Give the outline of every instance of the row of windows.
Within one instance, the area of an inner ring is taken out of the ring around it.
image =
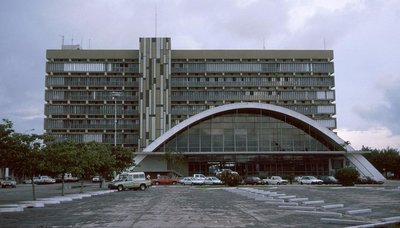
[[[331,119],[327,120],[316,120],[316,122],[317,122],[321,125],[329,129],[335,129],[336,127],[336,120],[334,119]]]
[[[91,105],[55,105],[45,104],[45,115],[66,115],[71,114],[94,115],[108,115],[115,114],[115,110],[118,115],[137,115],[138,113],[137,106],[123,106],[117,105],[116,107],[113,105],[95,105],[97,106]]]
[[[54,134],[53,132],[52,136],[54,136],[56,140],[57,141],[61,141],[70,140],[79,143],[91,142],[93,141],[101,143],[113,144],[114,142],[114,134]],[[139,135],[133,134],[125,134],[127,133],[121,134],[117,134],[117,144],[137,144],[138,136]]]
[[[115,125],[114,119],[96,119],[74,120],[67,120],[49,119],[45,119],[44,125],[46,129],[114,129],[114,123]],[[138,128],[139,120],[125,119],[117,119],[117,129],[129,129]]]
[[[232,99],[239,100],[271,100],[271,99],[275,100],[279,99],[284,100],[334,100],[334,91],[172,91],[172,100],[228,100]]]
[[[45,93],[45,99],[48,100],[112,100],[113,96],[113,95],[112,91],[63,91],[47,90]],[[137,100],[138,98],[135,91],[125,91],[116,99],[119,100]]]
[[[206,72],[204,73],[213,72],[273,72],[315,72],[317,73],[322,72],[333,73],[333,63],[174,63],[172,66],[172,73],[183,73]]]
[[[172,78],[172,86],[209,86],[213,85],[218,86],[231,86],[235,85],[246,86],[334,86],[334,78],[330,77],[303,77],[299,78],[285,77],[190,77],[188,78]]]
[[[304,114],[335,114],[335,106],[333,105],[311,105],[313,106],[307,105],[283,105],[281,106],[297,112]],[[177,106],[172,106],[171,111],[172,115],[184,115],[188,114],[190,115],[194,114],[199,113],[210,108],[210,106],[204,105],[175,105]]]
[[[137,86],[136,78],[134,77],[124,77],[126,78],[118,77],[57,77],[50,76],[46,77],[46,86]]]
[[[139,72],[139,64],[135,63],[58,63],[48,62],[46,65],[46,71],[49,72]]]

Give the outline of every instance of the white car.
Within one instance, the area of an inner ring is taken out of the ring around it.
[[[144,172],[125,172],[118,175],[118,179],[114,179],[111,183],[108,184],[108,188],[111,189],[117,189],[118,191],[122,191],[126,189],[139,189],[143,191],[151,186],[151,180],[146,179],[145,174]]]
[[[208,177],[206,177],[204,182],[206,183],[204,184],[213,185],[219,185],[223,184],[221,180],[216,177],[212,176]]]
[[[192,177],[185,177],[181,179],[180,178],[179,183],[180,183],[184,185],[192,185],[193,179]]]
[[[300,184],[322,184],[323,182],[322,180],[315,178],[317,177],[311,176],[303,176],[299,181]]]
[[[56,183],[56,180],[55,179],[48,176],[40,176],[36,179],[34,179],[34,183],[37,184],[52,184]]]
[[[271,177],[261,180],[264,182],[262,183],[273,185],[282,185],[282,184],[284,185],[288,184],[288,180],[283,179],[279,176],[271,176]]]

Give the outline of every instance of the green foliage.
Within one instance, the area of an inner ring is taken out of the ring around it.
[[[25,134],[17,133],[14,131],[12,122],[3,118],[3,123],[0,124],[0,167],[7,167],[11,169],[14,176],[17,177],[28,177],[32,180],[34,175],[39,174],[44,166],[43,163],[43,156],[41,152],[43,146],[42,142],[44,137],[43,135],[29,134]],[[33,199],[36,199],[34,187],[33,182],[32,185]]]
[[[10,157],[10,152],[16,150],[17,142],[13,137],[14,131],[12,122],[6,119],[2,119],[3,123],[0,124],[0,167],[9,167]]]
[[[133,166],[134,164],[133,157],[134,159],[134,154],[133,150],[119,146],[115,146],[117,147],[112,147],[111,151],[111,155],[112,155],[115,162],[113,163],[112,170],[118,173],[122,172],[124,170],[130,166]]]
[[[359,175],[358,171],[354,168],[350,167],[345,167],[347,168],[338,169],[336,172],[335,176],[338,181],[344,186],[353,186],[356,182],[359,176]]]
[[[388,147],[389,148],[378,150],[380,149],[374,149],[367,147],[363,146],[361,150],[364,151],[371,151],[370,153],[364,154],[365,158],[370,161],[373,166],[378,170],[385,175],[389,172],[393,173],[395,175],[394,178],[400,178],[400,151],[396,149]]]
[[[226,170],[222,172],[219,177],[220,177],[220,180],[223,181],[224,184],[230,186],[236,186],[240,184],[242,180],[241,181],[241,177],[238,174],[229,172],[229,171]]]

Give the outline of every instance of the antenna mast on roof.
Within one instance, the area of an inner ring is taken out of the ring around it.
[[[64,45],[64,35],[60,35],[61,37],[61,47],[65,46]]]
[[[263,50],[265,50],[266,49],[265,44],[265,38],[263,38]]]

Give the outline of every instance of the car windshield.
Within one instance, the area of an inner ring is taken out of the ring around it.
[[[309,178],[310,180],[314,180],[318,178],[311,176]]]
[[[127,175],[120,175],[118,179],[119,180],[126,180],[127,179]]]

